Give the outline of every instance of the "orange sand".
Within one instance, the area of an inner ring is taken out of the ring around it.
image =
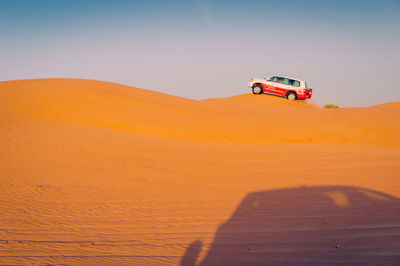
[[[323,109],[300,102],[290,102],[279,97],[247,94],[226,98],[197,101],[107,82],[69,79],[41,79],[0,82],[0,264],[115,264],[158,265],[162,264],[249,265],[315,265],[363,264],[370,262],[399,265],[400,259],[400,102],[365,108]]]

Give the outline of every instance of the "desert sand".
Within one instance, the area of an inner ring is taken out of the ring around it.
[[[362,108],[323,109],[303,102],[291,102],[275,96],[245,94],[232,97],[197,101],[113,83],[78,79],[39,79],[0,82],[0,264],[180,265],[400,265],[400,102]]]

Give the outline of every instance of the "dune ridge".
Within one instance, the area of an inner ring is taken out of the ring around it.
[[[35,80],[9,81],[0,83],[2,103],[2,118],[18,115],[16,121],[25,121],[67,123],[116,129],[162,137],[167,137],[190,140],[210,141],[249,144],[305,142],[310,143],[348,143],[396,146],[400,145],[399,134],[399,110],[374,110],[370,108],[346,108],[338,110],[325,110],[300,102],[292,103],[279,97],[264,95],[257,96],[248,94],[226,98],[197,101],[112,83],[86,80],[64,79],[41,79]]]
[[[400,190],[399,109],[374,107],[328,110],[267,95],[241,95],[227,98],[198,101],[107,82],[73,79],[39,79],[0,82],[0,264],[137,265],[233,265],[239,261],[241,265],[364,265],[368,263],[398,265],[400,252],[398,238],[400,234],[399,215]]]
[[[396,102],[392,102],[380,104],[373,106],[376,107],[388,107],[392,108],[390,107],[399,108],[400,106],[400,101],[394,101]]]

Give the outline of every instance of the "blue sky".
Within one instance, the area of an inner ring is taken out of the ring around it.
[[[400,83],[396,81],[400,76],[400,0],[368,1],[234,1],[191,0],[185,1],[92,1],[88,0],[46,1],[0,0],[0,80],[54,77],[84,78],[111,81],[196,99],[230,96],[250,92],[246,82],[252,77],[264,77],[270,74],[283,74],[306,80],[315,91],[314,98],[318,104],[334,103],[344,106],[366,106],[384,102],[400,100]]]

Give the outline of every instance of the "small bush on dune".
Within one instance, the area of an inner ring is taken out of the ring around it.
[[[339,108],[339,106],[334,104],[328,104],[324,105],[324,108]]]

